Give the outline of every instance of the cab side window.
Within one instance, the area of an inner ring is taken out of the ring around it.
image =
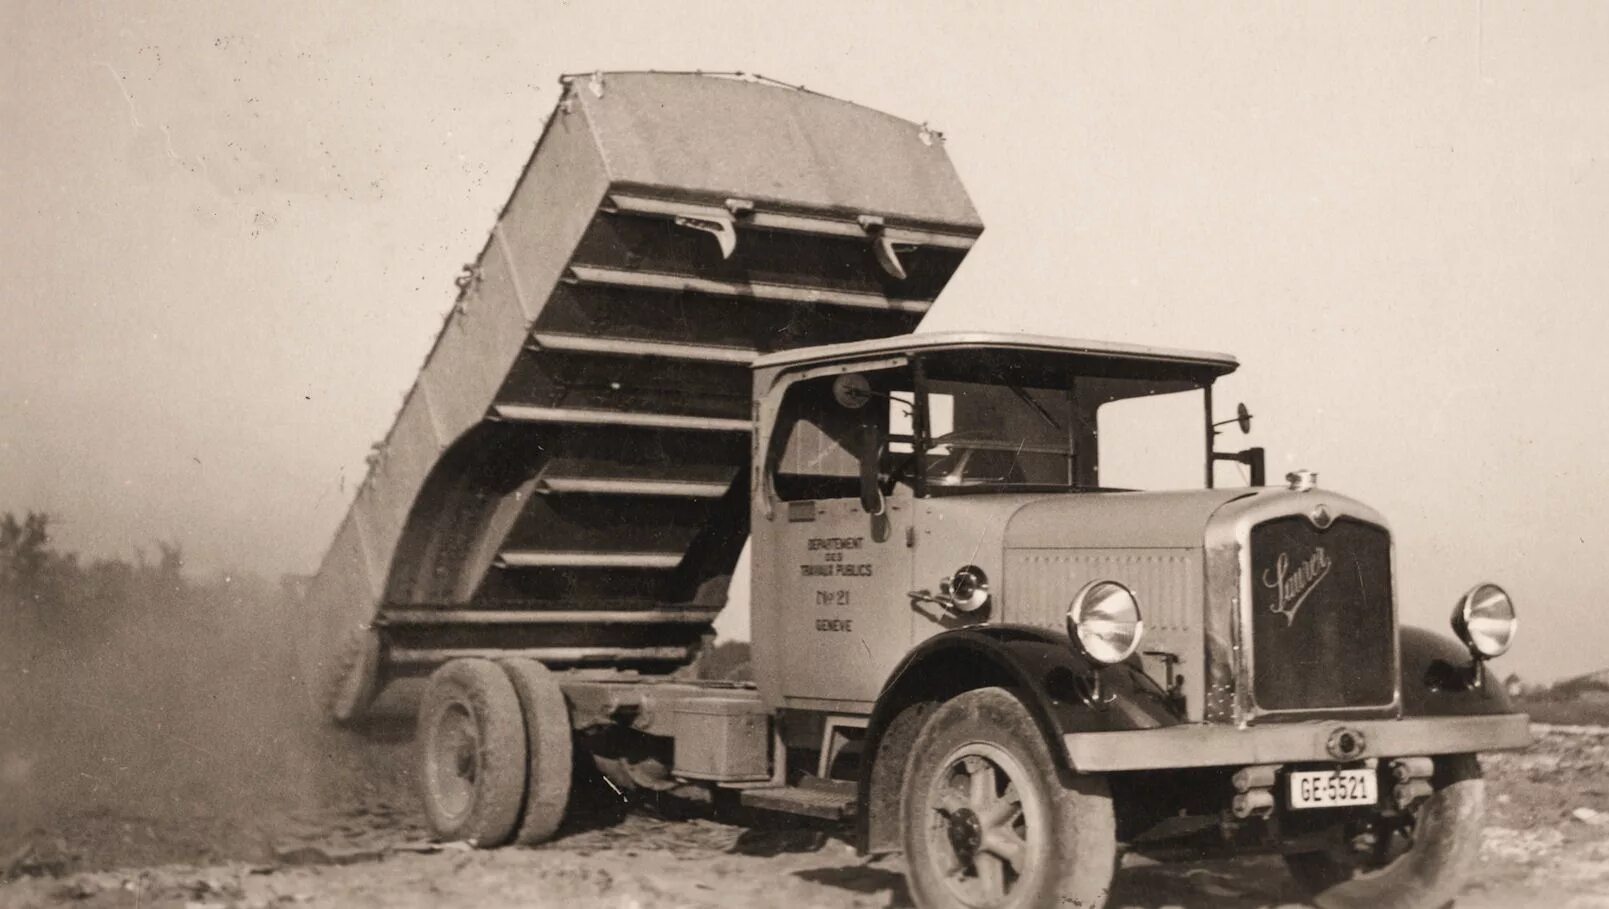
[[[847,408],[836,399],[833,390],[834,375],[795,382],[784,395],[771,444],[769,463],[772,488],[782,501],[855,498],[859,495],[860,456],[868,424],[877,428],[881,437],[888,432],[888,409],[884,400],[872,400],[869,407]]]
[[[861,437],[862,415],[839,406],[832,395],[831,376],[796,383],[785,393],[773,441],[773,487],[781,500],[829,499],[855,497],[858,493],[859,460],[856,448]]]

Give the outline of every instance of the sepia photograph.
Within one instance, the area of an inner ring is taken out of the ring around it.
[[[1110,909],[1609,909],[1609,404],[1609,90],[1609,5],[1593,2],[857,2],[548,0],[0,0],[0,908],[261,909],[308,907]]]

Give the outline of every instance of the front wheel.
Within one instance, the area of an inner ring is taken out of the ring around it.
[[[1002,688],[987,688],[964,693],[935,710],[914,742],[902,794],[902,835],[915,904],[924,909],[1012,909],[1043,906],[1095,909],[1105,904],[1115,864],[1115,825],[1110,795],[1103,776],[1075,776],[1065,782],[1039,728],[1018,698]]]
[[[1484,810],[1484,785],[1477,757],[1466,754],[1436,758],[1432,795],[1420,805],[1411,817],[1392,822],[1376,816],[1348,831],[1345,842],[1330,851],[1290,855],[1285,858],[1293,875],[1312,895],[1314,905],[1324,909],[1440,909],[1451,904],[1479,854]]]

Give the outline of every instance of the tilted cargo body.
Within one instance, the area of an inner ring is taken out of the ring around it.
[[[307,592],[311,614],[304,669],[338,718],[360,711],[379,680],[425,673],[456,655],[518,653],[557,667],[590,666],[667,672],[689,661],[720,608],[748,530],[750,361],[780,349],[909,333],[952,275],[983,228],[936,135],[920,125],[807,91],[751,80],[684,74],[606,73],[571,78],[487,244],[461,281],[462,292]]]

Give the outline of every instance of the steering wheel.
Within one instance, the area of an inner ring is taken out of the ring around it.
[[[975,448],[954,448],[927,467],[926,478],[931,481],[937,478],[949,477],[953,481],[945,485],[959,485],[965,478],[966,467]],[[932,439],[929,444],[929,450],[944,445],[967,441],[987,441],[993,438],[990,432],[979,430],[959,430],[946,433]],[[904,457],[890,469],[887,476],[885,493],[892,491],[893,486],[905,476],[916,463],[918,452],[912,452]]]

